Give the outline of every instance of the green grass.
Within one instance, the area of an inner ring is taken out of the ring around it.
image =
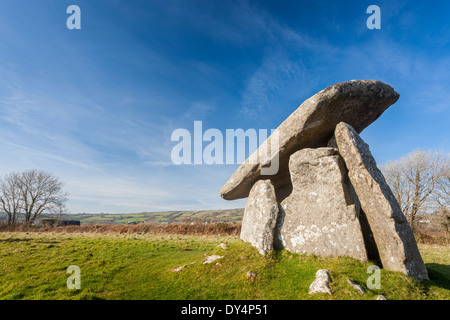
[[[259,255],[256,249],[234,237],[133,234],[126,235],[100,234],[18,233],[0,233],[0,299],[252,299],[375,299],[379,293],[391,300],[404,299],[450,299],[450,248],[436,245],[420,245],[421,252],[430,274],[430,281],[417,282],[400,273],[381,270],[381,289],[369,290],[365,284],[369,275],[365,272],[371,263],[362,263],[350,258],[323,258],[290,253],[284,250],[273,252],[265,256]],[[329,268],[332,279],[333,296],[321,294],[309,295],[308,290],[317,269]],[[81,290],[69,290],[66,285],[67,278],[71,275],[65,272],[70,265],[77,265],[81,271]],[[367,289],[365,294],[360,294],[346,283],[347,276]],[[203,264],[204,256],[212,254],[224,255],[222,259],[210,264]],[[256,281],[251,281],[245,276],[249,270],[257,275]],[[181,272],[169,271],[183,264],[187,264]],[[228,244],[228,250],[216,246],[222,242]]]

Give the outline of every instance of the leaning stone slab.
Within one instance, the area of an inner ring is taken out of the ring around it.
[[[274,188],[270,180],[258,180],[252,188],[245,208],[242,222],[240,238],[256,247],[261,254],[266,254],[268,251],[273,250],[273,240],[275,227],[278,214],[278,205]]]
[[[302,103],[275,131],[236,171],[222,188],[220,194],[224,199],[231,200],[247,197],[255,181],[261,178],[270,178],[277,188],[289,183],[289,175],[288,168],[289,156],[296,151],[305,148],[311,148],[324,147],[332,136],[336,125],[341,121],[351,124],[358,132],[362,131],[382,114],[387,108],[398,100],[399,94],[390,86],[382,82],[373,80],[352,80],[330,86],[319,92]],[[278,170],[272,173],[265,173],[261,170],[266,168],[270,172],[271,166],[277,163]]]
[[[389,270],[400,271],[415,279],[428,279],[427,270],[421,256],[411,229],[395,197],[371,154],[368,145],[361,139],[356,130],[346,123],[339,123],[336,127],[335,136],[339,151],[345,162],[350,180],[358,196],[362,209],[365,213],[377,246],[383,267]]]
[[[361,227],[352,197],[345,183],[347,174],[344,162],[338,153],[337,149],[324,147],[315,149],[305,148],[291,155],[289,165],[293,188],[291,194],[281,202],[280,210],[276,233],[277,240],[276,245],[289,251],[301,254],[313,254],[319,256],[349,256],[364,262],[369,261]]]

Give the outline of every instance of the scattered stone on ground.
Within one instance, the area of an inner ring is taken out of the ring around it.
[[[316,272],[316,277],[315,279],[311,284],[309,288],[309,294],[321,293],[325,293],[331,295],[332,295],[332,292],[329,283],[332,282],[331,278],[329,274],[329,270],[325,269],[321,269]]]
[[[254,281],[256,278],[257,277],[256,274],[251,271],[248,271],[247,276],[246,274],[247,278],[251,281]]]
[[[210,255],[212,256],[207,256],[204,261],[203,264],[208,264],[213,262],[224,257],[225,256],[214,255]]]
[[[178,272],[184,270],[182,269],[188,265],[196,263],[194,262],[190,262],[192,263],[185,264],[181,266],[174,268],[169,271],[174,272]]]
[[[362,286],[358,284],[352,280],[348,278],[346,278],[347,282],[357,291],[363,294],[365,293],[365,291]]]

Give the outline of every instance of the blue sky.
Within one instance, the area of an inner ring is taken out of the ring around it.
[[[239,165],[172,165],[170,155],[175,142],[170,140],[172,131],[181,127],[193,132],[194,121],[203,121],[203,129],[216,128],[225,133],[226,129],[274,129],[306,99],[329,85],[353,79],[376,79],[388,83],[400,93],[400,99],[361,134],[380,164],[400,157],[416,149],[440,149],[449,153],[450,87],[450,3],[445,1],[187,1],[39,0],[1,0],[0,5],[0,173],[36,168],[50,171],[61,178],[70,197],[67,206],[69,212],[134,212],[168,210],[194,210],[244,207],[245,200],[227,201],[220,198],[219,190]],[[366,26],[367,6],[377,4],[381,10],[381,30],[369,30]],[[68,30],[66,8],[73,3],[81,8],[81,30]]]

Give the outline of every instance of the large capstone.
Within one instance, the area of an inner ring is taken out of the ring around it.
[[[278,213],[278,205],[275,190],[270,180],[258,180],[253,186],[247,201],[242,222],[240,238],[256,247],[261,254],[264,254],[273,249],[273,239]]]
[[[381,172],[378,168],[376,162],[371,153],[367,144],[361,139],[356,130],[346,123],[338,123],[335,132],[335,137],[339,152],[343,158],[348,169],[348,176],[354,188],[372,231],[379,253],[382,265],[385,269],[403,272],[407,275],[416,279],[428,279],[427,270],[421,256],[411,229],[395,197]]]
[[[335,126],[342,121],[352,125],[355,129],[359,133],[374,121],[390,106],[398,100],[399,94],[390,86],[382,82],[374,80],[352,80],[330,86],[319,92],[302,103],[274,132],[236,171],[222,188],[220,194],[224,199],[231,200],[247,197],[255,181],[262,178],[271,179],[276,189],[289,184],[289,175],[288,164],[290,155],[303,148],[314,148],[327,146],[327,142],[333,135]],[[267,167],[271,167],[275,164],[276,171],[268,170],[269,174],[261,171]]]
[[[323,147],[315,149],[308,148],[300,150],[290,156],[289,167],[292,184],[292,192],[281,203],[276,235],[276,246],[301,254],[313,254],[319,256],[347,256],[355,258],[361,261],[368,261],[368,256],[358,215],[350,192],[346,184],[346,169],[343,161],[336,149]]]

